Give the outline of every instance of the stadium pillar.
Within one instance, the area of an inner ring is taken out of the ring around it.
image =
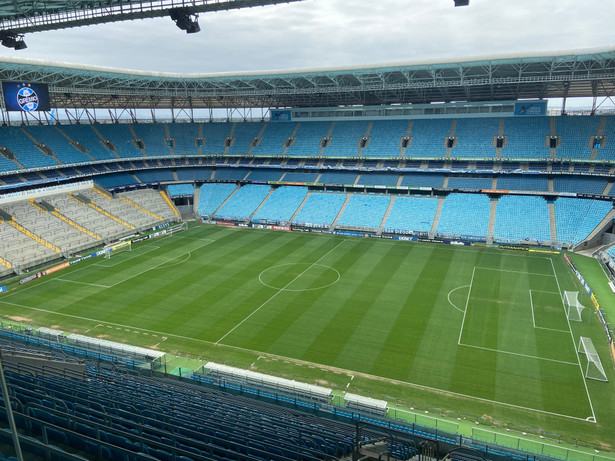
[[[19,461],[24,461],[23,454],[22,454],[19,440],[17,431],[14,420],[11,404],[10,398],[7,387],[3,368],[1,354],[0,357],[0,382],[2,391],[2,395],[4,400],[7,417],[9,424],[14,445],[16,456]]]

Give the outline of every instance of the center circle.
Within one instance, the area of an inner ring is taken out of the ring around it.
[[[282,290],[292,292],[311,291],[326,288],[336,283],[341,277],[339,272],[332,267],[320,264],[306,263],[286,263],[273,266],[263,271],[259,274],[259,281],[267,287],[278,290]]]

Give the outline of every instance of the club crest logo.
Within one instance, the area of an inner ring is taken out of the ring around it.
[[[39,104],[39,98],[36,92],[32,88],[24,86],[18,90],[17,95],[17,102],[21,109],[25,111],[34,111],[38,108]]]

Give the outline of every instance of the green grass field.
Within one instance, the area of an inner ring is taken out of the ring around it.
[[[82,263],[23,286],[10,286],[10,291],[0,296],[3,317],[187,355],[292,377],[420,408],[438,408],[441,415],[464,415],[539,429],[611,448],[615,443],[615,375],[603,331],[590,307],[591,303],[565,263],[562,255],[336,236],[193,225],[188,231],[134,245],[131,251]],[[611,383],[584,380],[585,358],[575,353],[580,335],[593,338]],[[561,297],[564,290],[578,291],[586,308],[582,322],[568,322]]]

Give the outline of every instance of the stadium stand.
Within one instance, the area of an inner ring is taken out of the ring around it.
[[[252,219],[253,222],[265,221],[286,222],[290,220],[307,195],[307,187],[289,186],[283,186],[274,190],[265,202],[254,215]]]
[[[396,186],[399,180],[399,175],[390,173],[361,173],[358,179],[358,184],[365,185],[395,186]]]
[[[199,136],[199,130],[200,124],[192,123],[168,123],[167,125],[171,139],[173,139],[175,144],[174,151],[176,155],[182,155],[197,154],[197,148],[196,141]]]
[[[204,183],[200,189],[200,197],[198,211],[199,215],[204,216],[211,216],[237,188],[235,184],[211,183]]]
[[[295,123],[271,122],[266,124],[266,127],[261,142],[251,150],[252,155],[266,155],[270,156],[281,155],[284,149],[284,145],[286,141],[292,134],[295,129],[296,125]],[[270,160],[269,164],[272,164]]]
[[[452,119],[419,119],[414,121],[411,133],[412,141],[410,147],[406,149],[404,157],[445,157],[447,149],[445,146],[445,140],[450,135],[452,124]]]
[[[384,231],[393,233],[400,232],[404,233],[411,231],[429,233],[432,227],[438,204],[437,199],[429,198],[407,197],[397,197],[392,207],[389,215],[384,226]]]
[[[227,153],[235,155],[240,154],[245,155],[249,153],[254,139],[258,137],[265,124],[261,122],[242,122],[238,123],[234,123],[232,131],[233,144],[229,147]]]
[[[150,217],[155,219],[156,221],[149,220],[152,224],[161,220],[173,220],[177,218],[176,212],[164,198],[164,192],[159,191],[152,189],[137,189],[139,190],[128,191],[119,193],[115,196],[120,199],[128,199],[128,202],[134,207],[146,212]]]
[[[157,170],[145,170],[139,171],[134,173],[137,178],[143,183],[150,183],[169,182],[174,181],[174,177],[171,170],[165,169],[161,169]]]
[[[615,116],[606,116],[606,121],[604,129],[604,138],[600,146],[597,151],[596,159],[607,160],[611,161],[615,160],[615,135],[612,134],[615,133]]]
[[[418,173],[407,173],[402,175],[401,186],[416,187],[423,187],[442,188],[445,176],[442,174],[438,174],[432,173],[428,174]]]
[[[390,203],[391,198],[387,196],[377,195],[365,195],[353,194],[350,198],[342,214],[337,222],[337,226],[376,228],[380,227],[386,211]]]
[[[221,219],[226,219],[245,220],[249,218],[268,195],[271,190],[269,186],[249,184],[238,189],[222,207],[215,213],[215,217]]]
[[[456,122],[455,136],[458,138],[456,147],[452,148],[451,157],[472,158],[495,158],[496,152],[496,148],[492,146],[494,137],[498,135],[498,130],[501,119],[493,118],[479,118],[475,119],[458,119]]]
[[[497,205],[494,232],[494,239],[501,242],[538,241],[543,242],[551,240],[549,214],[546,201],[543,198],[534,196],[507,196],[500,197]]]
[[[96,129],[104,139],[110,141],[115,148],[115,152],[120,156],[129,158],[142,157],[143,155],[140,149],[136,147],[129,125],[123,124],[98,124]]]
[[[94,130],[92,125],[63,125],[58,128],[72,140],[82,146],[87,152],[91,156],[96,160],[116,159],[118,157],[111,151],[104,147],[99,137]]]
[[[170,150],[165,140],[167,136],[164,129],[164,125],[157,123],[136,123],[131,125],[137,139],[143,140],[145,150],[148,156],[167,156],[171,154]]]
[[[354,184],[357,178],[357,172],[335,171],[325,171],[320,175],[319,182],[325,184],[348,184],[350,185]]]
[[[330,193],[324,193],[312,192],[309,196],[291,223],[296,224],[317,227],[326,227],[332,224],[344,203],[347,197],[346,194]]]
[[[25,135],[21,128],[9,126],[0,128],[0,146],[7,148],[16,156],[18,161],[26,168],[36,168],[46,166],[57,166],[58,162],[52,157],[45,154],[35,147],[34,142]]]
[[[103,187],[110,188],[123,185],[137,184],[139,181],[136,177],[128,173],[115,173],[111,174],[102,176],[97,176],[95,179],[96,183],[100,184]]]
[[[518,159],[521,158],[533,158],[542,159],[549,158],[551,153],[546,140],[550,133],[550,120],[546,117],[513,117],[505,119],[504,128],[504,134],[507,140],[506,146],[502,148],[502,158]]]
[[[561,137],[561,147],[557,147],[557,157],[568,159],[589,159],[591,153],[590,138],[598,133],[601,117],[593,116],[582,116],[580,117],[571,116],[567,117],[556,117],[557,134]]]
[[[575,244],[585,239],[597,226],[613,207],[613,203],[599,200],[560,197],[555,202],[554,206],[555,210],[557,237],[558,242],[572,243]]]
[[[171,197],[186,196],[190,196],[194,194],[195,189],[193,184],[172,184],[167,187],[168,192]]]
[[[492,183],[492,177],[465,176],[450,176],[448,182],[447,188],[454,189],[465,189],[474,190],[491,189]]]
[[[445,235],[459,235],[473,237],[486,238],[488,231],[490,212],[490,200],[486,195],[478,194],[466,194],[452,193],[446,197],[443,204],[437,227],[437,233]]]
[[[510,190],[533,191],[539,192],[544,191],[548,191],[548,181],[547,177],[538,175],[530,175],[516,174],[514,175],[508,175],[498,176],[497,181],[497,189],[504,190]]]
[[[200,168],[182,168],[177,170],[177,176],[180,181],[205,181],[211,179],[212,173],[212,169],[208,168]]]
[[[302,172],[292,171],[286,173],[281,179],[282,181],[287,182],[310,183],[314,183],[318,176],[318,172]]]
[[[246,175],[248,174],[249,170],[245,168],[230,168],[225,169],[223,168],[219,168],[215,170],[214,179],[219,180],[243,180]]]
[[[63,163],[67,164],[74,163],[79,163],[90,162],[91,158],[79,151],[74,147],[70,145],[68,141],[56,127],[38,126],[29,126],[24,128],[36,141],[49,147],[57,158]]]
[[[407,120],[391,120],[389,121],[377,120],[372,123],[369,135],[369,143],[362,151],[362,157],[376,156],[381,157],[398,157],[401,153],[401,148],[400,146],[401,140],[406,134],[409,124]]]
[[[286,150],[286,155],[318,156],[321,148],[320,145],[322,138],[326,137],[327,134],[331,125],[331,122],[301,122],[297,128],[294,137],[294,142]],[[297,124],[286,124],[292,125],[293,129]],[[325,155],[329,155],[327,149]],[[290,133],[287,137],[291,137]]]
[[[275,169],[264,168],[255,169],[251,170],[250,174],[246,179],[249,181],[279,181],[283,174],[284,174],[283,170]]]
[[[326,155],[331,156],[357,156],[360,148],[359,145],[360,139],[365,136],[369,123],[366,121],[339,121],[335,123],[330,143],[326,149]]]
[[[202,124],[204,141],[204,145],[202,147],[202,154],[220,154],[224,152],[226,139],[230,137],[232,127],[232,123],[219,123],[208,123]]]
[[[553,186],[554,192],[562,192],[581,193],[601,195],[605,188],[608,182],[608,179],[597,177],[573,176],[557,176],[553,178]]]

